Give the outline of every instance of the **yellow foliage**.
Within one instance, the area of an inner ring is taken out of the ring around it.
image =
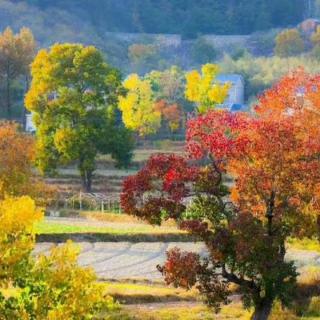
[[[34,223],[42,218],[43,214],[41,210],[37,209],[34,201],[29,197],[25,196],[20,198],[8,198],[0,202],[0,279],[3,279],[4,284],[9,283],[18,264],[29,256],[31,251],[34,247]],[[0,288],[3,283],[0,282]]]
[[[49,320],[80,319],[89,319],[89,315],[94,315],[99,308],[108,309],[118,307],[113,302],[112,297],[104,297],[104,286],[96,282],[96,275],[92,269],[79,267],[77,261],[80,251],[79,247],[68,241],[65,245],[58,247],[53,247],[49,256],[43,255],[39,257],[35,265],[35,270],[36,277],[46,283],[47,288],[37,300],[37,319],[43,319],[44,317]],[[56,306],[57,300],[61,302]],[[48,314],[45,313],[49,310]]]
[[[206,64],[202,66],[202,70],[201,75],[196,69],[186,74],[186,78],[187,82],[186,86],[185,95],[188,100],[196,103],[199,113],[204,113],[218,105],[223,103],[227,97],[231,84],[229,83],[221,84],[216,81],[215,80],[219,72],[218,66],[213,64]]]
[[[127,97],[119,97],[119,107],[122,112],[123,121],[126,127],[138,132],[140,135],[144,135],[154,133],[160,128],[161,122],[161,113],[155,110],[155,104],[152,91],[151,84],[149,80],[140,79],[137,74],[131,74],[125,81],[123,85],[128,90]]]
[[[43,214],[36,206],[34,201],[28,197],[8,198],[0,202],[0,320],[9,319],[38,320],[91,319],[99,312],[118,308],[111,297],[105,297],[105,287],[98,283],[93,269],[79,267],[77,262],[80,249],[70,242],[58,247],[53,247],[49,255],[41,255],[34,259],[30,256],[35,243],[34,234],[34,223],[42,218]],[[5,304],[3,299],[13,301],[10,308]],[[10,286],[10,290],[4,290]]]

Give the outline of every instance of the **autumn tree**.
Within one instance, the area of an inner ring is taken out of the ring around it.
[[[56,44],[48,50],[40,50],[32,65],[32,80],[31,87],[25,99],[26,106],[34,115],[34,121],[37,128],[37,166],[44,173],[53,173],[59,164],[77,161],[84,188],[87,192],[91,190],[93,174],[95,169],[95,159],[98,153],[111,154],[121,166],[126,166],[130,160],[133,143],[130,132],[117,122],[116,111],[118,100],[118,96],[124,94],[119,71],[113,68],[104,61],[102,53],[92,46],[87,47],[77,44]]]
[[[169,131],[173,132],[179,129],[185,120],[187,111],[192,111],[192,105],[186,100],[184,95],[185,85],[185,74],[178,66],[172,66],[171,68],[163,71],[152,71],[144,77],[151,81],[151,84],[154,95],[155,105],[155,109],[161,113],[162,119],[162,127],[168,127]]]
[[[90,319],[102,311],[106,311],[117,307],[111,298],[104,295],[104,288],[96,282],[96,276],[92,269],[78,267],[77,260],[80,250],[70,242],[59,247],[53,247],[48,255],[41,254],[36,256],[31,254],[35,247],[34,223],[42,219],[43,214],[32,199],[28,197],[19,198],[8,198],[0,201],[0,320],[7,320],[17,319],[52,320],[75,319]],[[5,294],[3,290],[10,288]]]
[[[161,124],[161,115],[159,111],[155,109],[155,103],[154,94],[152,89],[150,80],[141,78],[136,74],[132,74],[125,80],[123,86],[128,90],[126,97],[119,97],[119,107],[122,112],[123,121],[126,126],[132,130],[137,131],[141,136],[157,132]]]
[[[298,30],[296,29],[287,29],[278,34],[275,40],[276,43],[275,48],[275,54],[281,57],[288,57],[297,55],[302,53],[305,49],[304,42]]]
[[[33,171],[33,168],[35,156],[35,145],[33,137],[30,136],[22,132],[22,131],[16,123],[6,122],[0,122],[0,200],[8,196],[19,196],[28,195],[34,198],[38,204],[48,203],[54,198],[55,194],[54,188],[47,185],[43,182],[41,178],[37,177]]]
[[[33,138],[19,131],[17,125],[9,122],[0,122],[0,182],[0,198],[3,198],[5,192],[9,195],[21,195],[27,190],[31,182],[32,170],[32,162],[34,158],[34,143]]]
[[[23,75],[28,83],[29,67],[34,57],[36,46],[32,32],[26,28],[22,28],[18,34],[14,34],[10,28],[6,28],[0,35],[0,80],[4,88],[5,104],[8,117],[10,118],[12,113],[12,89],[14,81]]]
[[[222,105],[226,98],[227,98],[230,87],[230,83],[223,84],[219,83],[216,79],[219,72],[219,66],[212,64],[204,64],[201,69],[201,74],[196,69],[186,74],[186,86],[185,95],[188,100],[196,104],[198,113],[204,113],[218,105]]]
[[[181,109],[177,103],[170,104],[168,103],[164,100],[160,100],[155,103],[155,111],[160,113],[162,117],[162,126],[167,126],[171,132],[174,132],[178,130],[183,117],[181,110]]]
[[[221,304],[230,303],[230,283],[237,284],[246,308],[254,307],[252,319],[259,320],[268,319],[275,299],[280,300],[283,306],[290,306],[296,284],[297,272],[293,262],[284,260],[286,252],[286,241],[288,237],[313,237],[319,233],[319,209],[320,165],[318,157],[320,149],[319,138],[319,125],[307,129],[306,122],[309,117],[309,111],[301,108],[294,112],[290,111],[290,92],[285,85],[281,87],[276,86],[263,96],[257,108],[258,115],[254,117],[244,114],[234,114],[224,111],[212,111],[190,120],[188,124],[187,139],[188,159],[172,155],[160,155],[152,157],[141,171],[125,181],[121,201],[124,211],[146,220],[152,224],[160,224],[168,218],[175,219],[180,227],[203,241],[207,245],[208,256],[203,258],[194,253],[184,252],[176,248],[167,252],[168,260],[164,265],[159,267],[167,283],[186,288],[196,286],[203,295],[208,305],[219,312]],[[269,107],[278,105],[280,100],[285,106],[280,113],[273,114]],[[234,179],[231,188],[224,185],[226,175]],[[279,94],[284,98],[277,100]]]

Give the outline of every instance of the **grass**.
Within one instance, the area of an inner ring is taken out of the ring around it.
[[[185,234],[185,232],[172,228],[154,227],[147,225],[132,225],[127,228],[121,227],[108,227],[104,226],[98,227],[99,226],[82,225],[78,225],[63,223],[55,223],[44,220],[36,224],[35,228],[37,234],[52,234],[75,233],[106,233],[116,235],[144,234]]]
[[[104,225],[100,226],[94,225],[88,221],[89,224],[81,223],[55,222],[44,220],[35,225],[35,231],[37,235],[36,242],[48,242],[61,243],[66,241],[69,239],[78,242],[86,241],[93,242],[101,242],[120,241],[136,243],[137,242],[188,242],[196,240],[186,232],[185,232],[172,227],[155,227],[146,224],[118,223],[112,223],[108,226]]]
[[[131,308],[126,308],[121,311],[116,312],[103,318],[106,320],[250,320],[252,315],[252,311],[244,310],[241,303],[233,303],[230,305],[223,307],[220,313],[216,314],[204,306],[199,305],[197,306],[188,305],[184,306],[175,305],[171,306],[170,305],[159,308],[139,308],[135,307]],[[316,298],[311,303],[309,312],[302,316],[296,316],[293,312],[282,309],[278,302],[273,309],[273,310],[269,320],[320,320],[319,307],[320,303],[320,299]]]
[[[134,283],[112,282],[105,282],[105,293],[111,296],[118,301],[123,304],[153,303],[167,302],[172,301],[197,301],[199,296],[198,291],[194,289],[187,291],[182,289],[178,289],[158,284],[140,284]]]
[[[150,227],[151,228],[153,228],[149,223],[134,216],[122,213],[101,212],[97,211],[83,211],[79,213],[80,217],[83,217],[89,220],[99,221],[104,222],[125,223],[132,223],[146,225]],[[165,227],[171,227],[176,229],[177,231],[176,223],[175,221],[171,219],[168,220],[162,223],[162,228]]]
[[[293,249],[302,250],[315,251],[320,252],[320,241],[317,239],[306,239],[308,238],[300,239],[292,238],[287,241],[288,248]]]
[[[226,320],[226,319],[230,320],[234,319],[245,320],[250,320],[250,312],[243,311],[241,304],[233,304],[232,306],[228,306],[222,309],[221,313],[217,315],[211,310],[202,305],[196,306],[189,305],[185,306],[174,305],[172,306],[165,306],[161,308],[129,308],[104,318],[106,320],[213,320],[217,319]]]

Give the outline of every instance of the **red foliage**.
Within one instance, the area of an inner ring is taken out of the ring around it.
[[[180,287],[184,288],[189,289],[193,287],[197,281],[197,275],[201,267],[200,264],[200,259],[199,255],[194,253],[188,252],[183,252],[178,248],[176,247],[167,252],[167,259],[165,264],[163,267],[157,266],[158,270],[163,274],[165,278],[165,282],[168,284],[172,284],[176,287]]]
[[[182,157],[171,155],[158,154],[150,158],[146,165],[137,175],[129,177],[123,182],[123,191],[121,195],[121,204],[124,211],[130,214],[143,218],[152,223],[157,224],[161,223],[161,214],[164,210],[167,214],[167,218],[178,218],[185,208],[182,201],[188,194],[190,190],[187,184],[194,180],[197,175],[197,169],[188,165],[187,161]]]
[[[266,207],[272,192],[276,192],[276,200],[275,215],[282,215],[290,206],[295,209],[305,205],[312,200],[315,205],[317,201],[320,182],[320,164],[318,157],[320,150],[320,142],[316,130],[306,130],[304,123],[302,123],[300,114],[278,118],[268,117],[256,118],[241,114],[233,114],[223,111],[214,111],[190,121],[188,128],[188,148],[190,157],[198,159],[208,154],[219,166],[233,176],[235,180],[233,199],[241,209],[263,217],[266,212]]]
[[[190,158],[196,159],[200,159],[207,155],[214,156],[216,163],[221,164],[229,156],[238,152],[248,141],[242,137],[235,139],[234,134],[245,128],[249,125],[249,119],[243,114],[235,114],[224,111],[211,111],[211,112],[188,121],[187,132],[187,148]]]
[[[188,160],[174,155],[158,155],[151,158],[144,169],[125,181],[121,202],[125,212],[136,215],[153,223],[158,223],[167,218],[174,218],[179,222],[181,228],[201,238],[205,243],[210,254],[208,259],[202,259],[197,255],[174,249],[168,252],[168,259],[164,266],[159,268],[168,284],[189,288],[198,283],[199,291],[206,295],[208,304],[216,308],[222,303],[226,303],[228,292],[227,284],[233,282],[239,286],[247,305],[253,304],[257,307],[266,302],[262,294],[286,302],[281,298],[292,295],[297,275],[293,263],[285,261],[285,241],[288,236],[314,236],[320,223],[320,127],[316,112],[320,105],[320,76],[307,75],[302,69],[284,78],[261,97],[255,115],[239,113],[233,114],[226,111],[212,111],[188,121],[187,140]],[[226,175],[232,178],[230,197],[227,187],[222,184]],[[187,210],[186,199],[193,204]]]

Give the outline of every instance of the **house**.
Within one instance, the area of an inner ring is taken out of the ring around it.
[[[233,112],[242,111],[246,111],[246,107],[244,103],[244,90],[245,86],[243,77],[241,75],[237,74],[219,74],[221,75],[217,76],[217,80],[222,84],[229,83],[231,84],[231,88],[229,89],[229,93],[227,98],[221,107]]]
[[[34,133],[36,132],[36,128],[34,124],[33,119],[32,120],[33,114],[31,113],[30,113],[26,114],[25,130],[30,133]]]

